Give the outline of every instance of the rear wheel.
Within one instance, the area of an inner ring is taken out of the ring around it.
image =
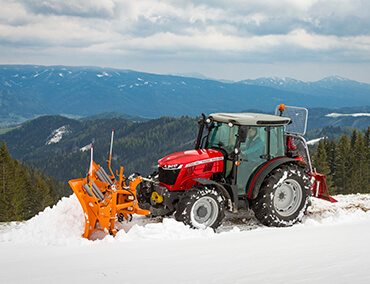
[[[287,165],[283,165],[273,170],[266,178],[262,184],[260,191],[256,199],[252,200],[252,208],[255,213],[256,218],[265,225],[270,226],[283,227],[290,226],[302,220],[307,208],[310,204],[311,184],[308,176],[301,167],[295,164],[291,164]]]
[[[183,196],[180,200],[177,207],[177,211],[175,213],[175,217],[177,221],[180,221],[187,225],[193,228],[201,228],[210,227],[214,229],[220,226],[225,215],[224,210],[224,198],[217,190],[213,188],[202,187],[198,186],[200,187],[195,187],[185,192]]]

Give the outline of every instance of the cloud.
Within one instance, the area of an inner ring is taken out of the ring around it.
[[[87,0],[62,0],[64,1],[56,0],[18,0],[23,4],[26,9],[32,13],[46,15],[64,15],[81,17],[106,18],[110,18],[115,15],[116,1],[112,0],[95,1]]]
[[[165,62],[173,61],[212,62],[299,62],[370,62],[370,6],[366,0],[242,0],[104,0],[100,1],[88,0],[0,0],[0,61],[6,62],[20,54],[25,58],[45,58],[50,56],[50,65],[57,58],[63,59],[68,58],[76,64],[90,65],[96,62],[119,57],[127,61],[133,62],[130,56],[149,63],[158,60]]]

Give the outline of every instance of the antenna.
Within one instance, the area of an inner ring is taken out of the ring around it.
[[[89,172],[89,176],[92,177],[93,169],[93,146],[91,143],[91,159]]]
[[[111,138],[110,151],[110,155],[112,155],[113,141],[114,134],[114,130],[113,128]]]
[[[95,194],[93,190],[93,184],[92,186],[93,180],[93,152],[93,146],[91,143],[91,159],[89,173],[90,180],[89,181],[90,192],[92,193],[95,198],[96,198]]]
[[[113,143],[114,133],[114,129],[112,129],[111,140],[109,155],[108,166],[109,164],[109,169],[113,177],[114,177],[114,174],[111,168],[112,153]]]

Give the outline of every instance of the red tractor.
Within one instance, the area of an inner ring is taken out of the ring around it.
[[[194,228],[210,227],[216,229],[222,222],[226,210],[235,213],[252,209],[260,222],[268,226],[290,226],[301,221],[309,205],[312,194],[316,197],[335,202],[329,195],[325,183],[325,176],[313,172],[307,145],[303,136],[306,130],[307,116],[307,109],[280,105],[275,115],[248,113],[213,113],[208,118],[203,114],[199,123],[200,127],[194,150],[183,151],[166,156],[158,161],[158,170],[144,179],[138,187],[138,198],[140,207],[150,210],[153,216],[174,215],[176,219]]]

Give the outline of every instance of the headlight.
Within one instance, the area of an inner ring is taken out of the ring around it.
[[[174,165],[165,165],[161,168],[164,170],[178,170],[182,168],[183,164],[176,164]]]

